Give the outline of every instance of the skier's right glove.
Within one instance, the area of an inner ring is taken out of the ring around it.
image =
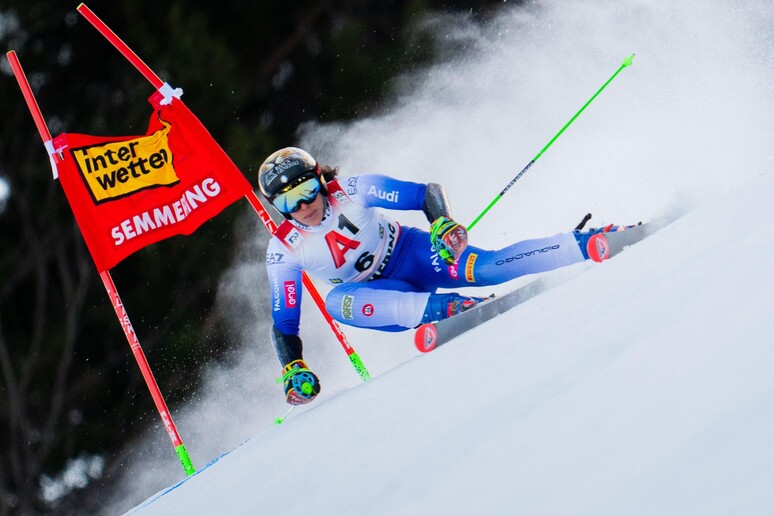
[[[430,240],[433,248],[444,262],[449,265],[453,265],[467,246],[467,231],[465,227],[451,219],[444,216],[440,216],[432,223],[431,228]]]
[[[303,360],[295,360],[284,366],[283,375],[277,382],[284,382],[284,389],[287,403],[294,405],[306,404],[312,401],[320,393],[320,383],[318,377],[308,368]]]

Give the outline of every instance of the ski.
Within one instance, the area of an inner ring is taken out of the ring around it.
[[[414,339],[415,345],[420,352],[427,353],[474,328],[549,289],[557,284],[549,277],[543,277],[506,294],[488,299],[474,307],[451,318],[436,322],[423,324],[416,329]],[[607,259],[621,252],[624,248],[641,240],[649,234],[648,224],[642,224],[622,231],[593,234],[589,240],[587,247],[590,259],[597,262]]]

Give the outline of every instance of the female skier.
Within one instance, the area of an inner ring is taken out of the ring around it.
[[[383,175],[367,174],[336,180],[338,169],[321,165],[304,150],[288,147],[271,154],[259,168],[258,182],[261,193],[285,218],[268,245],[266,261],[272,301],[273,326],[271,336],[278,359],[283,367],[284,390],[287,402],[294,405],[311,402],[321,389],[319,379],[303,361],[299,329],[302,270],[334,286],[326,298],[326,309],[335,320],[348,325],[386,331],[401,331],[453,316],[474,306],[483,299],[452,293],[436,293],[436,289],[499,284],[520,276],[552,270],[589,259],[588,243],[591,235],[612,229],[567,232],[549,237],[518,242],[495,252],[468,246],[466,229],[452,219],[451,210],[442,186],[434,183],[422,184],[397,180]],[[375,208],[402,210],[422,210],[431,224],[429,233],[416,228],[402,226]]]

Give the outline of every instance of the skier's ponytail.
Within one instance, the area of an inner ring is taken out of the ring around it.
[[[337,166],[333,167],[326,165],[320,165],[320,173],[324,179],[325,183],[332,181],[336,178],[341,168]]]

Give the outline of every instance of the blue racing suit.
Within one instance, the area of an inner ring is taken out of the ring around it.
[[[551,270],[583,261],[584,257],[572,232],[562,233],[549,237],[518,242],[499,250],[485,250],[469,245],[453,266],[446,265],[432,248],[428,232],[411,227],[403,227],[375,208],[398,210],[422,210],[427,185],[397,180],[382,175],[366,174],[328,182],[324,219],[319,226],[309,227],[292,220],[283,221],[268,247],[266,260],[272,299],[272,313],[275,327],[284,335],[299,335],[302,270],[334,286],[326,298],[326,308],[333,318],[344,324],[387,331],[400,331],[419,326],[430,295],[438,289],[499,284],[520,276]]]

